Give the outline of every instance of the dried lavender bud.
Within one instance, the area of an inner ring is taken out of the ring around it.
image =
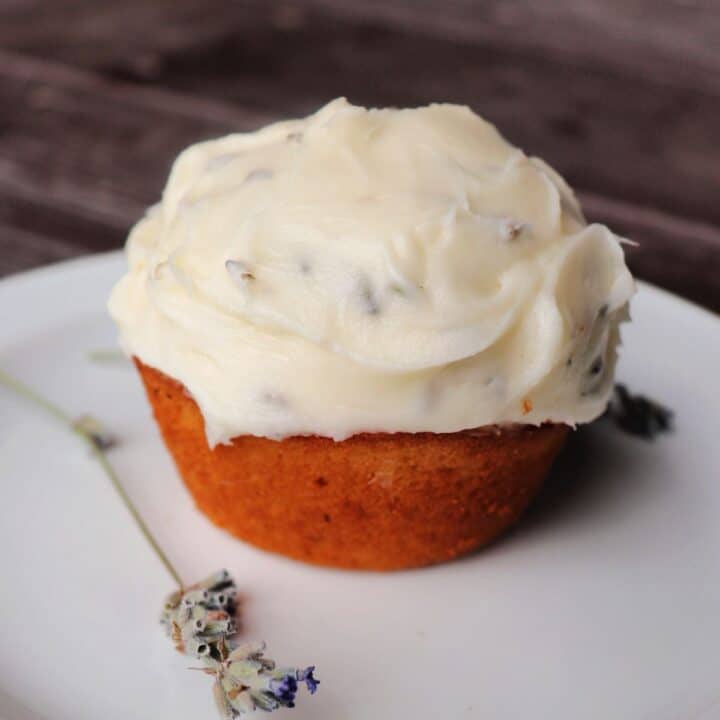
[[[598,375],[602,372],[604,365],[603,359],[601,356],[597,356],[589,368],[588,373],[592,376]]]
[[[358,290],[360,299],[364,309],[367,314],[373,316],[379,315],[381,311],[380,305],[374,290],[368,280],[364,279],[359,284]]]
[[[502,226],[502,236],[505,241],[511,242],[517,239],[525,230],[527,226],[526,224],[512,220],[506,220]]]
[[[214,592],[210,592],[205,603],[207,608],[226,610],[233,607],[236,596],[236,592],[234,588],[229,588],[226,590],[222,590]]]
[[[317,690],[319,682],[314,676],[315,666],[309,666],[303,670],[299,670],[297,674],[297,680],[300,682],[305,682],[307,688],[310,694],[314,694]]]
[[[282,393],[271,391],[263,391],[260,396],[261,401],[266,404],[278,409],[286,409],[288,406],[288,400]]]
[[[198,658],[209,656],[212,652],[211,646],[204,641],[192,637],[184,641],[182,653]]]
[[[209,596],[208,590],[204,588],[200,588],[193,590],[188,590],[182,597],[181,605],[188,607],[192,607],[207,600]]]
[[[228,640],[236,631],[234,616],[236,608],[236,587],[226,570],[222,570],[182,592],[177,591],[167,598],[161,616],[161,620],[179,652],[197,657],[209,657],[219,660],[227,656],[229,649]]]
[[[244,261],[230,260],[226,260],[225,265],[226,269],[232,281],[240,287],[246,287],[248,282],[255,280],[255,275],[250,270],[249,266]]]
[[[673,431],[673,412],[660,404],[644,396],[631,394],[625,385],[619,383],[615,385],[613,396],[606,414],[615,424],[627,433],[651,440],[661,433]]]

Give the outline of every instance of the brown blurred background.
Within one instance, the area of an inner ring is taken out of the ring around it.
[[[641,244],[628,252],[636,274],[720,312],[720,1],[709,0],[281,0],[0,0],[0,275],[71,256],[120,247],[129,227],[159,195],[172,158],[184,146],[200,139],[308,112],[337,95],[370,105],[416,105],[431,101],[464,102],[498,125],[510,140],[555,165],[578,191],[590,219],[603,221]]]

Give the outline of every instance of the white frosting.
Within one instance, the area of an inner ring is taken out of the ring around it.
[[[369,110],[335,100],[307,119],[277,123],[250,134],[238,134],[188,147],[176,160],[161,201],[134,228],[128,242],[129,273],[115,287],[109,304],[127,352],[183,383],[202,411],[211,445],[245,433],[277,438],[313,433],[338,439],[363,431],[451,432],[496,423],[588,422],[604,411],[612,385],[618,330],[634,287],[618,238],[602,225],[586,225],[572,191],[550,167],[508,144],[493,127],[463,106],[437,105],[411,110]]]

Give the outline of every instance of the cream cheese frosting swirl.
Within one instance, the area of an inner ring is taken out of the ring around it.
[[[211,446],[245,434],[277,438],[310,433],[340,440],[358,432],[451,432],[499,423],[588,422],[604,411],[611,391],[620,323],[635,288],[618,238],[602,225],[587,225],[572,191],[552,168],[507,143],[493,126],[462,106],[438,105],[406,110],[361,108],[339,98],[306,119],[276,123],[253,133],[237,134],[191,146],[175,162],[162,198],[132,230],[127,247],[129,270],[113,290],[109,305],[126,351],[182,383],[200,407]]]

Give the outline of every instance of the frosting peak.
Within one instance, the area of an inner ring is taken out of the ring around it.
[[[366,110],[339,99],[306,119],[276,123],[254,133],[238,134],[192,146],[177,158],[160,203],[134,228],[128,243],[129,271],[114,291],[109,305],[127,351],[183,383],[201,407],[211,444],[245,433],[277,437],[316,433],[340,439],[361,431],[452,431],[500,422],[585,422],[603,412],[612,383],[618,326],[634,287],[617,237],[601,225],[587,225],[571,190],[551,168],[508,144],[493,127],[463,106],[436,105],[410,110]]]

